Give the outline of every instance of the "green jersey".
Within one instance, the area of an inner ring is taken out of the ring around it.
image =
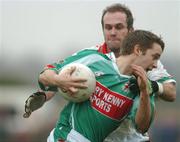
[[[133,101],[133,106],[128,116],[125,121],[123,121],[118,129],[111,134],[106,140],[106,142],[124,142],[133,141],[131,142],[144,141],[149,140],[149,137],[142,134],[136,131],[135,126],[134,120],[135,116],[139,103],[139,96],[136,96],[134,100]],[[158,62],[158,66],[157,69],[154,69],[150,72],[148,72],[148,76],[151,80],[155,80],[159,82],[175,82],[173,78],[169,75],[160,62]],[[63,113],[62,120],[61,122],[65,121],[68,123],[72,121],[65,118],[71,117],[70,116],[70,111],[69,114],[66,110],[66,113]],[[151,114],[153,114],[154,110],[154,96],[151,96]],[[56,64],[53,64],[47,65],[47,68],[54,68],[57,66],[61,66],[59,65],[63,62],[61,60],[60,64],[54,63]],[[93,46],[93,48],[98,50],[103,53],[111,56],[111,54],[107,54],[107,50],[104,50],[108,47],[103,48],[103,50],[99,50],[96,45],[94,48]],[[152,121],[153,115],[151,115],[151,123]],[[66,137],[67,135],[67,134],[63,136]],[[69,129],[68,127],[68,131],[70,131]],[[67,116],[64,115],[66,114]],[[115,59],[114,60],[115,62]],[[128,88],[128,85],[127,86]]]
[[[111,60],[111,58],[114,54],[110,53],[106,55],[100,53],[96,50],[91,49],[91,50],[86,49],[79,52],[68,58],[64,60],[64,62],[55,66],[57,67],[52,69],[59,72],[64,65],[71,63],[79,63],[83,64],[87,66],[92,70],[96,77],[96,87],[95,91],[92,95],[89,100],[81,103],[77,103],[69,102],[65,107],[60,114],[60,117],[56,125],[54,132],[54,141],[62,140],[66,140],[69,133],[72,129],[78,132],[89,140],[93,142],[102,142],[106,136],[118,127],[123,119],[127,116],[131,108],[133,103],[133,99],[135,98],[136,94],[132,94],[129,90],[128,86],[129,84],[129,80],[130,76],[124,75],[120,73],[116,64],[116,63]],[[52,86],[48,88],[50,90]]]
[[[147,133],[143,134],[137,131],[134,122],[134,116],[137,110],[139,104],[139,100],[138,97],[140,96],[136,96],[136,97],[134,100],[133,106],[128,116],[116,130],[107,137],[104,141],[105,142],[136,142],[149,141],[149,137]],[[172,82],[176,83],[175,79],[165,70],[161,62],[159,61],[158,60],[157,68],[153,69],[153,70],[148,72],[147,74],[149,79],[152,80],[157,81],[161,83]],[[155,96],[151,96],[151,113],[152,115],[154,110],[156,99],[156,97]],[[152,122],[153,114],[151,117],[151,124]]]

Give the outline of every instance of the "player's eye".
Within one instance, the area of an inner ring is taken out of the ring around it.
[[[120,24],[115,25],[115,29],[118,30],[120,30],[126,28],[126,26],[124,26],[124,25],[120,23]]]
[[[155,54],[154,56],[153,54],[153,59],[155,60],[159,60],[160,56],[159,54]]]
[[[112,28],[112,26],[107,24],[105,26],[106,31],[107,30],[111,30]]]

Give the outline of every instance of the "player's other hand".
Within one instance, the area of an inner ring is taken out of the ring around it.
[[[74,67],[73,65],[72,67],[62,71],[57,75],[56,76],[56,83],[59,88],[64,92],[69,92],[70,94],[74,94],[78,92],[79,89],[85,89],[89,86],[86,85],[87,79],[83,78],[85,77],[74,76],[76,75],[72,76],[72,75],[76,69],[75,65]]]
[[[24,118],[28,118],[31,114],[32,112],[40,108],[41,107],[42,107],[46,100],[46,94],[43,92],[37,92],[35,93],[34,93],[28,97],[28,98],[25,102],[25,113],[23,115]]]
[[[137,95],[138,94],[140,94],[140,89],[137,78],[139,76],[141,76],[141,79],[143,75],[145,79],[146,78],[145,75],[146,77],[146,73],[143,71],[139,72],[141,73],[137,72],[139,73],[134,75],[136,75],[136,78],[135,76],[131,78],[130,77],[129,84],[129,90],[133,93]],[[159,87],[157,82],[155,81],[151,81],[153,80],[146,79],[147,81],[142,82],[141,84],[147,84],[144,82],[148,82],[149,91],[150,95],[155,94],[159,91]]]

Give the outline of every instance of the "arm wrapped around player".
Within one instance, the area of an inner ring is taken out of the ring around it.
[[[34,111],[42,107],[46,101],[51,99],[55,94],[56,90],[57,91],[56,87],[53,87],[45,88],[45,86],[40,83],[40,87],[42,90],[43,91],[38,91],[29,96],[27,100],[25,102],[25,112],[23,116],[24,118],[28,118],[31,114]],[[63,60],[58,63],[55,63],[46,65],[41,73],[42,73],[46,70],[56,68],[56,67],[61,65],[63,62]]]
[[[69,94],[73,94],[79,91],[77,90],[79,89],[83,89],[87,88],[87,85],[84,83],[88,80],[81,76],[77,77],[72,77],[73,72],[77,69],[74,67],[69,68],[66,72],[60,73],[63,68],[64,67],[69,64],[81,58],[86,56],[88,54],[89,56],[90,52],[92,54],[98,51],[90,50],[89,50],[87,54],[84,54],[84,52],[79,52],[76,54],[70,57],[65,59],[63,63],[59,64],[57,64],[55,68],[51,68],[44,71],[40,74],[39,79],[39,85],[42,90],[47,91],[58,91],[58,87],[59,88],[64,92],[69,92]]]

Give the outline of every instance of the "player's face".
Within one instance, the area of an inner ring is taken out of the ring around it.
[[[127,18],[126,14],[122,12],[112,12],[114,13],[107,12],[104,16],[103,20],[104,24],[103,31],[105,41],[108,47],[111,51],[115,53],[119,53],[121,44],[122,42],[129,32],[129,31],[127,27],[127,21],[126,23]]]
[[[160,45],[156,43],[155,42],[152,46],[152,48],[148,49],[145,54],[140,55],[137,59],[136,62],[136,64],[141,66],[147,71],[154,69],[152,68],[157,68],[157,62],[159,59],[162,53],[162,49]]]

